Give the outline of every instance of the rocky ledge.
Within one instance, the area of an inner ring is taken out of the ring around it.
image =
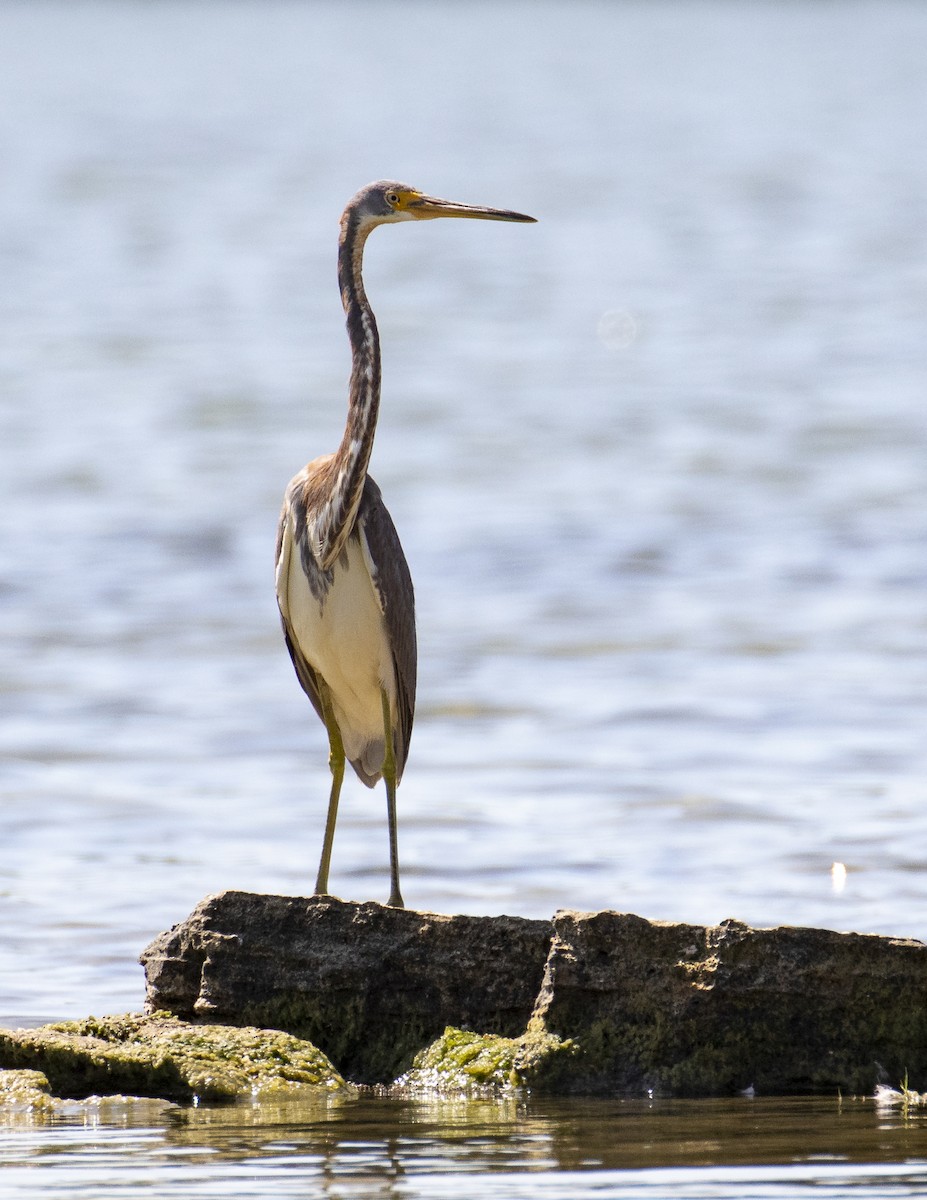
[[[186,1022],[278,1029],[320,1047],[344,1078],[360,1084],[521,1085],[551,1093],[615,1095],[722,1095],[750,1088],[767,1095],[824,1091],[869,1094],[879,1083],[927,1084],[927,947],[919,941],[788,927],[758,930],[732,920],[713,927],[650,921],[629,914],[560,912],[550,922],[508,917],[445,916],[316,897],[311,899],[227,892],[205,899],[186,921],[156,939],[143,953],[149,1011],[168,1011]]]
[[[309,1043],[280,1031],[186,1023],[165,1013],[144,1016],[133,1014],[57,1023],[32,1030],[0,1031],[0,1105],[52,1112],[61,1098],[78,1099],[93,1096],[151,1097],[180,1102],[227,1102],[244,1098],[335,1092],[346,1084],[327,1058]]]

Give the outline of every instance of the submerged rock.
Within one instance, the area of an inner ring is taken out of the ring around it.
[[[769,1095],[816,1091],[871,1093],[876,1084],[910,1078],[914,1087],[927,1085],[927,945],[913,940],[795,928],[753,929],[732,920],[713,927],[648,921],[630,914],[560,912],[551,923],[513,918],[446,917],[319,897],[306,899],[227,892],[204,900],[187,920],[154,941],[143,954],[149,1009],[167,1009],[185,1018],[276,1027],[318,1044],[349,1080],[390,1085],[398,1076],[405,1087],[524,1086],[552,1093],[722,1095],[749,1088]]]
[[[33,1114],[49,1114],[55,1110],[56,1101],[52,1096],[49,1081],[42,1071],[28,1069],[16,1069],[4,1070],[0,1069],[0,1115],[15,1114],[26,1112]]]
[[[92,1095],[79,1099],[64,1099],[54,1095],[47,1076],[41,1071],[25,1069],[0,1069],[0,1126],[12,1127],[64,1119],[121,1123],[129,1113],[136,1121],[144,1114],[145,1119],[152,1122],[162,1119],[166,1113],[179,1111],[172,1101],[156,1098],[116,1095]]]
[[[201,1100],[226,1102],[246,1097],[303,1091],[329,1092],[346,1086],[327,1058],[311,1044],[281,1031],[214,1025],[192,1025],[162,1012],[148,1017],[134,1014],[52,1024],[34,1030],[0,1031],[0,1075],[7,1077],[7,1089],[32,1085],[32,1102],[38,1104],[42,1091],[64,1099],[117,1094],[185,1101]]]

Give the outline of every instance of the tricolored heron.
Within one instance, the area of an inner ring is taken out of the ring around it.
[[[378,416],[381,376],[378,330],[363,284],[362,259],[366,239],[378,224],[451,217],[532,223],[533,217],[511,211],[459,204],[429,196],[405,184],[381,180],[363,188],[348,202],[340,222],[338,276],[352,356],[346,428],[338,451],[312,460],[287,485],[279,526],[276,553],[276,589],[286,643],[300,683],[326,727],[330,746],[331,791],[315,893],[327,894],[331,852],[346,758],[368,788],[384,778],[387,796],[391,884],[389,906],[403,907],[399,879],[395,792],[406,762],[414,714],[417,664],[413,585],[401,544],[379,489],[367,472]]]

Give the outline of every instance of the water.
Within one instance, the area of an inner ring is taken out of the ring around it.
[[[495,1101],[336,1101],[215,1110],[147,1111],[144,1102],[132,1109],[109,1106],[99,1115],[65,1117],[52,1127],[16,1125],[0,1143],[0,1195],[50,1197],[84,1195],[119,1200],[147,1192],[161,1197],[337,1197],[416,1200],[478,1196],[495,1200],[655,1197],[763,1200],[851,1196],[855,1200],[922,1195],[927,1184],[924,1118],[880,1111],[869,1101],[770,1101],[537,1103],[510,1099]]]
[[[328,784],[324,733],[294,680],[278,629],[271,564],[277,510],[286,481],[307,459],[338,445],[348,358],[334,275],[335,221],[346,198],[369,178],[393,176],[458,200],[514,207],[540,218],[532,227],[447,222],[378,231],[368,247],[367,280],[384,344],[384,410],[372,467],[399,528],[416,583],[421,661],[417,721],[400,799],[400,844],[407,904],[442,911],[549,916],[557,907],[616,908],[655,918],[795,923],[924,937],[927,893],[927,420],[926,10],[909,2],[471,3],[55,3],[0,3],[0,706],[0,1021],[12,1025],[140,1006],[139,950],[207,894],[226,888],[301,894],[314,878]],[[353,779],[346,786],[333,863],[332,888],[349,899],[386,898],[385,804]]]

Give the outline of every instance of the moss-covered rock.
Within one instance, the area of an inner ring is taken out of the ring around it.
[[[55,1109],[55,1101],[51,1094],[49,1081],[42,1071],[27,1069],[0,1070],[0,1113],[4,1114],[25,1112],[34,1113],[49,1113]]]
[[[573,1056],[573,1044],[547,1034],[528,1034],[518,1038],[508,1038],[447,1027],[442,1035],[414,1057],[412,1069],[396,1080],[393,1089],[403,1091],[482,1093],[529,1086],[555,1069],[554,1065]]]
[[[152,1122],[162,1119],[165,1113],[179,1111],[172,1101],[155,1098],[118,1095],[94,1095],[81,1099],[63,1099],[52,1094],[50,1082],[42,1071],[24,1069],[0,1069],[0,1127],[15,1127],[59,1120],[99,1121],[110,1123],[123,1123],[129,1113],[137,1121],[143,1112],[146,1120]]]
[[[303,1091],[328,1092],[347,1086],[328,1060],[313,1044],[279,1031],[217,1025],[194,1025],[162,1013],[146,1017],[132,1014],[52,1024],[34,1030],[0,1031],[0,1067],[42,1075],[55,1097],[79,1097],[120,1094],[184,1101],[229,1102],[243,1097]]]

